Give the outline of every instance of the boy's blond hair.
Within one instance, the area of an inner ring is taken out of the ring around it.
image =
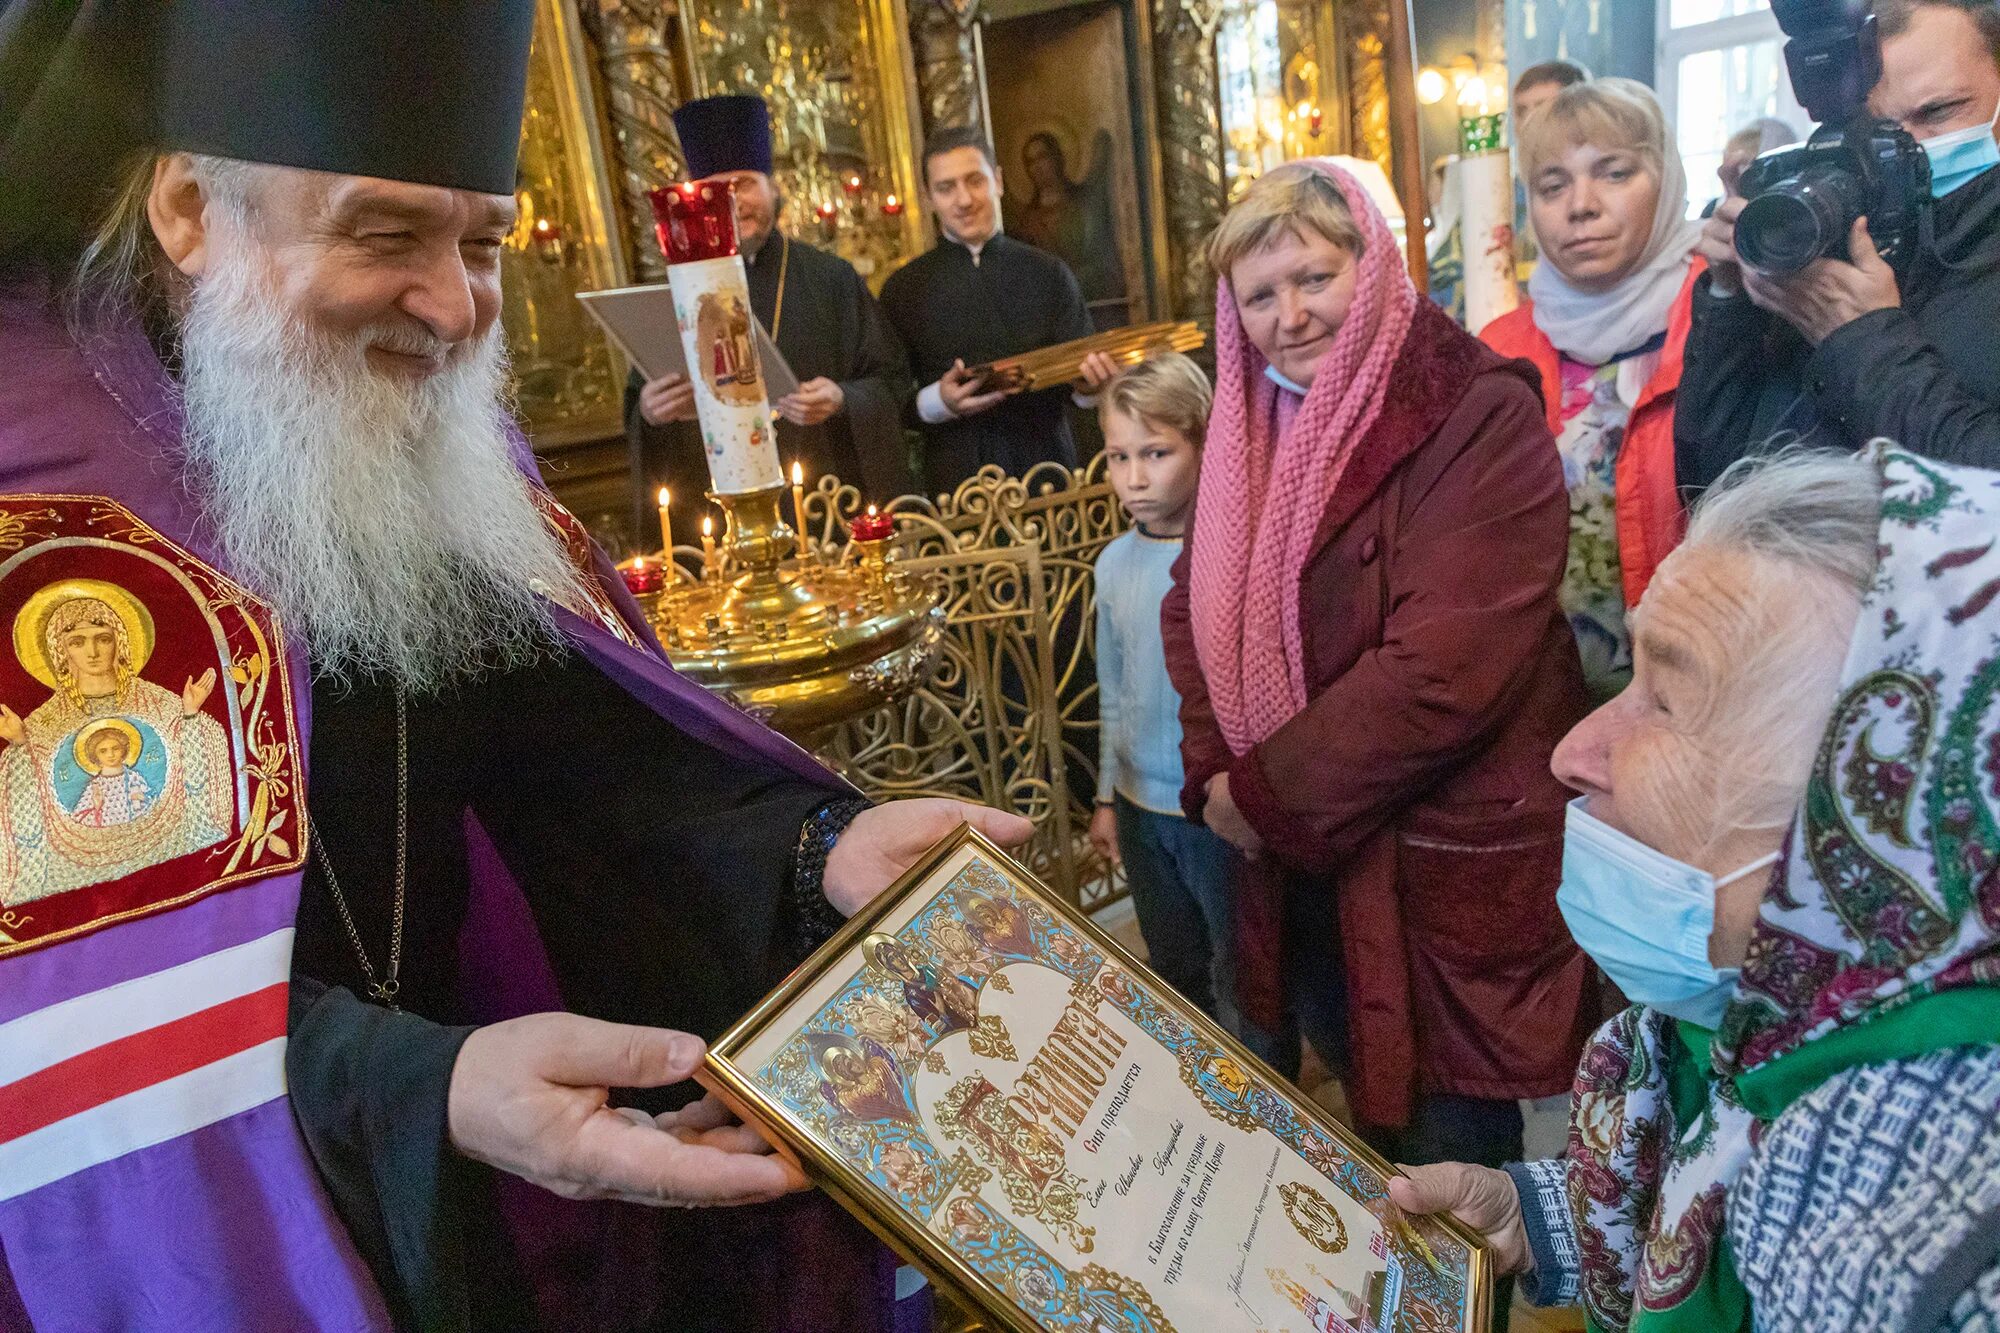
[[[1515,128],[1522,179],[1532,185],[1537,172],[1572,146],[1588,144],[1606,151],[1629,151],[1639,158],[1658,176],[1662,174],[1669,141],[1666,117],[1653,92],[1643,84],[1625,78],[1609,77],[1565,87],[1554,99]]]
[[[1211,272],[1227,279],[1234,265],[1248,254],[1271,246],[1287,233],[1304,237],[1315,234],[1359,258],[1364,248],[1363,234],[1337,187],[1324,174],[1302,163],[1287,163],[1271,170],[1254,180],[1239,201],[1230,210],[1209,240],[1206,255]]]
[[[1100,414],[1115,412],[1176,432],[1197,448],[1202,447],[1214,392],[1205,374],[1191,359],[1177,352],[1159,353],[1119,373],[1103,390],[1100,399]]]

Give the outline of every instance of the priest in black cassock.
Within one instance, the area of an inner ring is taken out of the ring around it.
[[[900,414],[911,385],[903,350],[862,278],[845,259],[795,239],[776,227],[784,200],[772,176],[772,144],[767,105],[755,95],[728,94],[689,101],[672,114],[691,178],[731,181],[735,187],[739,246],[745,263],[752,308],[801,382],[799,390],[776,401],[778,446],[785,466],[800,460],[809,478],[832,473],[882,503],[909,490],[911,479]],[[626,423],[637,470],[647,481],[640,498],[643,509],[657,483],[672,488],[677,531],[694,533],[708,480],[691,385],[684,375],[668,375],[646,384],[635,371],[626,389]]]
[[[131,711],[168,750],[158,819],[117,824],[0,938],[0,987],[11,1020],[72,1034],[67,1000],[112,983],[143,987],[108,1032],[113,1094],[157,1075],[196,1080],[171,1097],[111,1095],[27,1184],[0,1177],[0,1325],[29,1328],[743,1330],[902,1333],[920,1314],[891,1255],[688,1082],[703,1047],[961,817],[1014,844],[1027,821],[947,800],[871,803],[796,747],[674,674],[603,553],[545,492],[506,410],[499,253],[517,221],[514,185],[534,0],[380,8],[317,0],[0,1],[0,410],[0,519],[6,519],[0,704],[28,720],[19,744]],[[44,629],[115,645],[59,688],[43,685]],[[43,854],[33,828],[1,823],[0,867]],[[577,1200],[752,1205],[693,1214]],[[21,1048],[31,1078],[74,1036]]]
[[[1046,460],[1076,466],[1076,445],[1066,416],[1068,399],[1088,408],[1091,394],[1116,373],[1116,366],[1100,354],[1087,360],[1079,385],[1030,393],[980,392],[970,367],[1089,335],[1095,331],[1076,277],[1060,258],[1006,236],[1001,229],[1001,178],[990,145],[976,129],[950,128],[935,132],[923,147],[925,190],[944,236],[937,245],[890,276],[882,291],[882,307],[907,350],[919,389],[909,414],[923,432],[923,477],[927,493],[947,493],[988,463],[1016,476]]]

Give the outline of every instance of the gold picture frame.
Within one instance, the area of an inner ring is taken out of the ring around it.
[[[712,1046],[700,1080],[957,1303],[1008,1333],[1205,1333],[1221,1327],[1486,1332],[1492,1284],[1490,1256],[1478,1236],[1451,1217],[1405,1218],[1385,1197],[1391,1167],[971,827],[961,825]]]

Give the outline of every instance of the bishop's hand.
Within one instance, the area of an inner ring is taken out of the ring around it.
[[[11,708],[0,704],[0,739],[15,745],[24,745],[26,741],[26,730],[22,720]]]
[[[543,1013],[482,1027],[467,1039],[453,1068],[446,1108],[450,1141],[456,1151],[572,1199],[610,1199],[664,1206],[708,1206],[758,1203],[808,1187],[804,1174],[708,1099],[656,1120],[608,1105],[610,1087],[662,1087],[688,1079],[700,1064],[705,1050],[701,1040],[684,1033],[604,1022],[569,1013]]]
[[[1026,818],[981,805],[945,798],[919,798],[889,802],[868,808],[855,817],[835,843],[827,859],[823,883],[826,897],[844,916],[852,916],[962,822],[966,822],[1004,849],[1022,845],[1033,833],[1033,824]]]

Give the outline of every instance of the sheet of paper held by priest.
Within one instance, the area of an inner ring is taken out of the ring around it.
[[[837,962],[739,1040],[725,1036],[716,1053],[879,1198],[997,1288],[1033,1328],[1101,1333],[1217,1333],[1220,1329],[1323,1333],[1484,1328],[1484,1274],[1474,1282],[1472,1249],[1429,1221],[1414,1231],[1386,1201],[1382,1173],[1300,1112],[1291,1089],[1253,1071],[1186,1015],[1185,1002],[1109,955],[1045,904],[1054,900],[969,840],[881,917]]]
[[[633,365],[650,381],[668,374],[687,375],[687,367],[669,286],[657,284],[581,293],[577,297]],[[762,324],[753,314],[756,345],[768,396],[773,403],[798,389],[800,382]]]

